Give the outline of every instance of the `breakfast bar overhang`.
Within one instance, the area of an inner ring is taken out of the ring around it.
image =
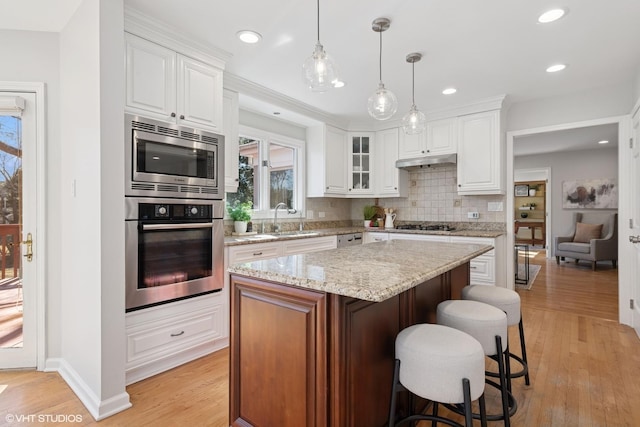
[[[461,288],[469,284],[470,260],[493,248],[486,245],[396,240],[358,246],[276,258],[231,266],[230,395],[230,423],[234,426],[278,427],[293,426],[384,426],[387,420],[394,361],[395,337],[402,329],[416,323],[434,323],[438,302],[459,297]]]

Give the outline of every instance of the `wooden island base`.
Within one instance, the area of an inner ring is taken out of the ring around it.
[[[230,421],[233,426],[279,427],[324,426],[385,426],[387,421],[393,370],[396,335],[404,328],[417,323],[435,323],[437,303],[448,299],[459,298],[461,289],[469,283],[469,262],[382,302],[373,302],[255,279],[232,273],[230,359]],[[406,411],[406,400],[398,411]]]

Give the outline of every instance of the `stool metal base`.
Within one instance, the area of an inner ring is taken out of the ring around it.
[[[431,415],[427,414],[411,414],[395,423],[396,396],[399,391],[409,391],[399,382],[400,360],[396,359],[395,364],[392,388],[391,402],[389,414],[388,427],[395,427],[416,421],[429,421],[443,423],[453,427],[473,427],[473,418],[480,419],[482,427],[487,427],[487,419],[486,415],[484,393],[478,398],[480,413],[476,416],[472,414],[471,405],[470,384],[468,378],[463,378],[462,382],[464,401],[460,406],[462,411],[461,414],[465,416],[465,424],[463,425],[455,421],[437,415],[438,411],[438,402],[433,401],[433,411]]]
[[[523,325],[522,315],[521,313],[519,325],[519,334],[521,346],[521,350],[522,358],[509,352],[510,357],[507,361],[507,376],[509,391],[511,391],[511,379],[525,376],[525,383],[528,387],[530,384],[530,380],[527,357]],[[521,366],[521,370],[517,372],[511,372],[510,359],[516,360]],[[493,377],[499,377],[499,374],[495,372],[487,372],[486,375]]]

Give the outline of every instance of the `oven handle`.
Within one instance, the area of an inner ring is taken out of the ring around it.
[[[184,229],[190,229],[209,228],[213,228],[213,223],[190,223],[184,224],[142,224],[141,226],[143,231],[150,230],[161,230]]]

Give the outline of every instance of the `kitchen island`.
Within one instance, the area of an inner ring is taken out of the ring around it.
[[[393,240],[359,246],[277,258],[232,266],[228,269],[231,275],[230,404],[230,421],[233,426],[382,426],[386,422],[393,370],[395,337],[401,329],[416,323],[434,322],[437,304],[446,299],[459,297],[461,289],[469,283],[469,260],[492,249],[485,245]]]

